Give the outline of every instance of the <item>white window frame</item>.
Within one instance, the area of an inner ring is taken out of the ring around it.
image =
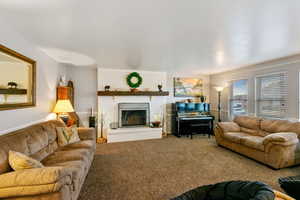
[[[240,78],[242,79],[231,80],[230,83],[230,88],[229,103],[229,116],[232,120],[235,116],[233,115],[232,108],[232,101],[234,101],[233,96],[233,83],[239,81],[246,80],[247,82],[247,108],[248,108],[246,116],[247,115],[249,114],[249,88],[250,90],[249,79],[247,78]]]
[[[298,80],[297,90],[298,94],[297,95],[297,99],[298,113],[298,121],[300,121],[300,69],[298,72],[297,82]]]
[[[277,72],[269,73],[255,76],[255,116],[257,117],[261,117],[271,119],[284,119],[280,117],[276,117],[260,116],[258,114],[258,108],[259,104],[258,103],[259,99],[258,99],[259,97],[259,93],[258,95],[260,88],[258,88],[259,86],[258,82],[258,78],[266,77],[269,76],[276,75],[284,73],[287,75],[287,81],[288,79],[288,71],[279,71]],[[288,98],[286,102],[287,107],[287,111],[289,106],[288,103]],[[289,87],[290,86],[287,86],[287,90]],[[288,89],[287,92],[289,92]],[[288,93],[287,97],[289,95]]]

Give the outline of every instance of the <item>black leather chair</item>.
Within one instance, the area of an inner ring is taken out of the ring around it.
[[[230,181],[226,182],[219,183],[212,185],[207,185],[196,188],[185,193],[170,200],[275,200],[275,195],[271,187],[261,182],[239,181]]]
[[[296,199],[300,199],[300,176],[293,176],[289,177],[279,178],[278,181],[282,189],[290,196]]]

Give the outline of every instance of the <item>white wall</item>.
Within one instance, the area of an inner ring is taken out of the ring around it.
[[[299,118],[299,87],[298,76],[300,69],[300,56],[293,56],[282,59],[266,62],[259,64],[235,70],[217,74],[211,75],[210,79],[211,83],[211,95],[212,109],[217,110],[217,93],[213,87],[216,86],[229,86],[229,82],[233,80],[244,79],[248,79],[249,89],[249,114],[255,115],[255,77],[260,75],[284,71],[288,73],[288,91],[289,95],[288,100],[288,117],[291,121]],[[222,120],[228,120],[229,104],[229,87],[226,87],[222,93],[222,99],[221,97],[222,105]]]
[[[0,36],[0,43],[3,45],[37,61],[37,106],[32,108],[20,109],[16,110],[0,111],[0,135],[13,130],[17,129],[35,122],[44,120],[48,117],[50,112],[53,108],[56,98],[56,87],[59,75],[61,74],[65,67],[60,67],[60,65],[40,51],[38,49],[33,43],[27,41],[20,35],[9,27],[7,22],[3,23],[0,19]]]
[[[130,73],[135,71],[136,70],[120,70],[110,69],[98,68],[98,89],[100,90],[104,90],[104,86],[106,85],[110,85],[111,86],[111,90],[128,90],[131,88],[127,85],[126,78],[129,73]],[[166,79],[167,75],[166,72],[144,71],[136,71],[137,72],[141,75],[143,79],[143,83],[141,85],[138,89],[143,90],[148,89],[154,91],[158,91],[158,87],[157,89],[158,84],[166,85],[167,84],[167,80]]]

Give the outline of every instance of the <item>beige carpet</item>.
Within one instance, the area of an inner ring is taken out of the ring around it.
[[[231,180],[255,180],[262,181],[270,185],[276,189],[280,189],[277,180],[280,177],[300,174],[300,167],[295,167],[279,170],[273,170],[257,162],[221,147],[217,146],[214,140],[203,136],[197,136],[192,140],[185,138],[178,138],[171,136],[160,140],[153,140],[121,143],[105,144],[98,144],[95,159],[81,192],[79,200],[166,200],[198,186],[202,185]]]

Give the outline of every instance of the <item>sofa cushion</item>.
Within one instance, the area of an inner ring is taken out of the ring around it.
[[[267,132],[262,130],[258,130],[250,129],[242,127],[241,128],[241,132],[247,133],[247,134],[255,136],[259,136],[263,137],[269,134],[271,134]]]
[[[265,119],[261,121],[261,129],[265,131],[267,131],[271,133],[288,132],[292,132],[297,134],[299,139],[300,137],[300,122],[292,122],[285,120],[273,120]]]
[[[59,150],[50,155],[43,160],[42,159],[42,163],[45,165],[48,165],[63,162],[70,161],[81,160],[87,162],[92,152],[87,149],[75,149],[73,150]]]
[[[72,174],[72,178],[74,179],[81,177],[87,169],[87,164],[84,162],[80,160],[75,160],[77,161],[67,161],[55,163],[44,165],[47,167],[61,167],[65,168],[71,172]]]
[[[241,143],[241,139],[250,135],[242,132],[227,132],[225,133],[224,134],[224,138],[226,138],[226,139],[236,143],[240,143],[239,144]]]
[[[48,141],[49,139],[48,143],[52,143],[57,140],[57,136],[56,127],[63,127],[66,125],[62,122],[57,120],[53,120],[46,122],[41,125],[44,130],[48,135]]]
[[[241,144],[251,148],[256,149],[262,151],[264,151],[264,145],[263,143],[264,137],[256,136],[247,136],[249,137],[245,137],[241,139]]]
[[[91,140],[85,140],[77,142],[70,144],[69,144],[65,146],[60,148],[60,150],[76,149],[94,149],[95,147],[95,142]]]
[[[260,131],[256,130],[243,127],[242,126],[240,132],[242,132],[246,133],[250,135],[258,135],[258,132]]]
[[[290,122],[286,120],[275,120],[263,119],[261,122],[261,129],[264,131],[271,132],[269,133],[286,132],[290,132],[289,130],[293,128],[293,126],[295,123]]]
[[[64,169],[60,167],[47,167],[43,168],[38,168],[18,171],[7,173],[0,175],[0,179],[6,181],[1,181],[0,186],[0,199],[26,199],[30,200],[35,199],[46,199],[44,198],[39,198],[39,195],[53,193],[61,191],[62,188],[71,184],[71,173]],[[50,198],[53,199],[59,199],[57,198]],[[63,198],[66,199],[71,199],[69,198]]]
[[[246,128],[255,130],[259,130],[260,128],[260,124],[261,118],[245,116],[237,116],[236,118],[235,116],[234,122],[238,124],[240,126]]]
[[[48,146],[48,136],[47,131],[46,133],[42,127],[42,126],[37,125],[27,130],[26,133],[28,136],[28,145],[30,153],[30,154],[34,154],[38,152],[42,149]]]
[[[38,152],[36,153],[31,155],[31,157],[39,161],[43,160],[45,158],[49,155],[56,151],[58,147],[57,141],[55,141],[51,143],[46,147],[42,149]]]
[[[36,168],[40,168],[44,167],[40,162],[26,155],[19,152],[11,151],[9,151],[9,163],[10,165],[15,171],[20,170]]]
[[[237,124],[233,122],[220,122],[216,124],[218,125],[217,126],[221,128],[223,132],[240,132],[240,126]]]

